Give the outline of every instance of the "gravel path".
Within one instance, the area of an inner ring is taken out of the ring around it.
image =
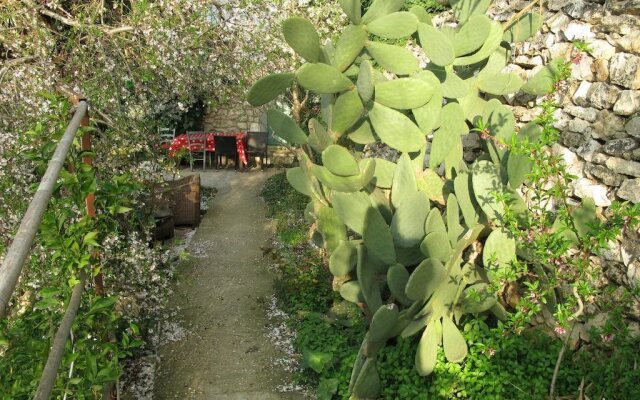
[[[261,247],[268,240],[271,230],[265,219],[266,208],[259,194],[266,179],[276,171],[239,173],[227,170],[207,172],[201,175],[203,185],[216,187],[219,191],[187,248],[192,257],[178,268],[178,277],[170,305],[178,322],[187,332],[181,339],[162,345],[160,349],[160,364],[156,374],[154,399],[198,399],[217,400],[236,399],[240,400],[303,399],[300,393],[278,393],[275,388],[288,382],[288,376],[281,368],[274,365],[274,360],[282,357],[266,336],[268,322],[265,310],[273,291],[273,277],[267,270],[268,260],[263,258]]]

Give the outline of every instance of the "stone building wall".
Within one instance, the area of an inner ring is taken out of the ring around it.
[[[208,107],[203,120],[203,129],[206,131],[229,132],[235,132],[251,130],[266,131],[266,121],[263,107],[257,108],[245,102],[241,101],[232,101],[226,104]]]
[[[513,64],[508,67],[526,77],[533,75],[545,63],[558,57],[570,60],[572,73],[566,87],[560,89],[557,99],[561,107],[556,111],[556,128],[561,131],[561,140],[553,149],[568,163],[570,172],[578,177],[572,184],[571,193],[577,198],[592,197],[598,206],[605,208],[614,200],[640,203],[640,0],[549,0],[544,2],[544,24],[542,30],[530,41],[516,45],[513,54]],[[602,266],[608,278],[622,285],[640,285],[640,233],[630,231],[620,241],[612,242],[610,250],[605,252]],[[522,123],[530,121],[541,111],[533,108],[542,99],[527,95],[516,95],[504,99],[512,105],[517,119]],[[496,0],[492,11],[494,20],[505,21],[529,4],[528,0]],[[467,139],[468,155],[474,151],[474,140],[472,136]],[[640,319],[640,306],[630,312],[634,317]],[[587,44],[588,51],[579,51],[580,43]]]

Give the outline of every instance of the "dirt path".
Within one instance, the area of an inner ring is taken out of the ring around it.
[[[235,399],[239,400],[302,399],[300,394],[283,394],[276,391],[277,386],[287,383],[286,373],[274,365],[273,360],[281,356],[265,335],[268,323],[265,310],[272,292],[273,276],[267,271],[261,248],[271,233],[265,219],[265,205],[258,195],[265,181],[273,172],[237,173],[233,171],[213,171],[202,176],[203,185],[217,187],[219,191],[194,236],[188,249],[192,257],[177,269],[179,275],[171,301],[171,307],[177,314],[176,318],[189,333],[180,340],[163,345],[160,349],[161,362],[156,375],[154,399],[197,399],[216,400]]]

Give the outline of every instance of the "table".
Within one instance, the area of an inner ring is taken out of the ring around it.
[[[215,136],[231,136],[236,138],[236,146],[241,164],[245,167],[248,163],[246,152],[246,147],[245,143],[248,135],[244,132],[227,133],[219,132],[212,132],[204,134],[199,134],[191,135],[201,139],[203,135],[207,135],[206,146],[206,151],[209,153],[215,153]],[[175,153],[184,148],[188,149],[188,142],[187,133],[176,136],[169,146],[169,154],[173,156]]]

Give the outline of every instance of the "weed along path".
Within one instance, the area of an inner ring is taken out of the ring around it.
[[[265,335],[268,325],[265,309],[273,292],[273,276],[268,272],[261,248],[268,239],[271,231],[265,218],[266,208],[259,194],[265,181],[273,172],[238,173],[226,170],[201,173],[203,186],[215,186],[219,191],[186,250],[192,255],[178,269],[178,276],[169,306],[177,321],[187,332],[181,339],[161,345],[159,366],[157,370],[154,388],[154,399],[252,400],[289,399],[302,399],[302,395],[295,393],[278,393],[276,387],[287,383],[287,376],[273,361],[281,356]]]

